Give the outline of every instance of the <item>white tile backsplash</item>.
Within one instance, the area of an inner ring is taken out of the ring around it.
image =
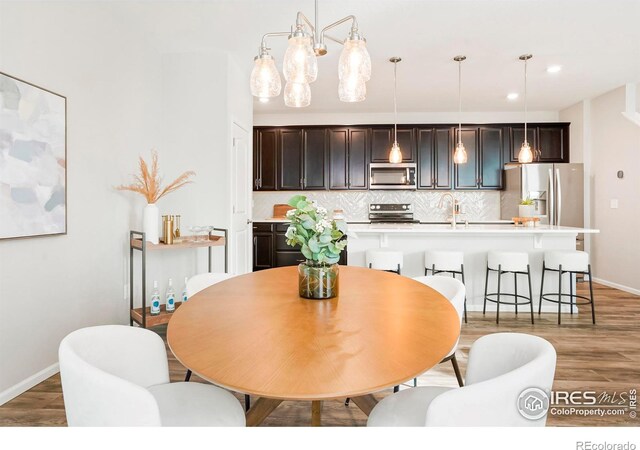
[[[445,221],[450,214],[450,201],[445,201],[445,209],[438,208],[438,203],[444,192],[452,192],[461,205],[463,214],[460,218],[472,221],[492,221],[500,219],[500,191],[351,191],[307,191],[301,192],[289,191],[275,192],[253,192],[253,220],[257,221],[273,217],[273,204],[286,204],[291,197],[296,194],[305,195],[309,198],[315,200],[330,211],[343,208],[347,221],[368,221],[368,207],[370,203],[412,203],[414,207],[414,218],[421,221]]]

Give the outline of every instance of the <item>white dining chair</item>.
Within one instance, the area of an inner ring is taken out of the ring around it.
[[[188,298],[203,290],[204,289],[222,281],[224,281],[231,278],[235,276],[230,274],[224,273],[204,273],[195,275],[188,279],[186,285],[186,289]]]
[[[541,417],[534,419],[526,418],[518,408],[520,400],[527,400],[521,394],[534,387],[548,395],[552,387],[556,362],[556,351],[549,342],[537,336],[517,333],[497,333],[481,337],[472,346],[470,351],[465,386],[460,388],[432,387],[420,387],[404,390],[385,398],[374,407],[368,418],[367,426],[545,426],[547,414],[543,407]]]
[[[415,277],[414,279],[432,288],[437,291],[450,301],[452,305],[455,309],[459,319],[458,338],[452,349],[440,363],[451,361],[459,386],[463,386],[463,380],[456,357],[456,352],[460,337],[460,329],[462,325],[462,320],[464,316],[466,289],[464,284],[460,281],[454,278],[435,275],[437,276],[423,276]],[[417,379],[414,379],[414,386],[417,386]]]
[[[67,422],[69,426],[245,426],[245,416],[242,406],[231,393],[215,386],[201,383],[170,383],[166,350],[162,338],[150,330],[120,325],[107,325],[80,329],[71,333],[62,340],[59,349],[60,371]]]

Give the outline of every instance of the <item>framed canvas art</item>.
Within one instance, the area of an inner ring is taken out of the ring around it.
[[[66,234],[67,230],[66,159],[66,97],[0,72],[0,239]]]

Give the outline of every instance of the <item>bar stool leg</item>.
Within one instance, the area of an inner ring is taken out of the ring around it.
[[[189,382],[192,374],[192,371],[189,369],[188,369],[185,376],[185,382]]]
[[[594,325],[596,324],[595,313],[595,305],[593,292],[592,281],[591,269],[591,265],[589,263],[588,268],[589,282],[590,296],[592,312],[592,321]]]
[[[487,292],[489,276],[489,268],[487,264],[486,272],[485,287],[484,296],[483,315],[484,316],[486,312],[487,296]]]
[[[561,308],[562,302],[561,304],[562,296],[562,265],[559,265],[559,275],[558,296],[558,325],[562,324],[561,323]]]
[[[539,304],[538,313],[540,316],[541,312],[541,308],[543,299],[544,276],[545,276],[546,268],[544,260],[543,262],[542,274],[541,283],[540,293]]]
[[[574,274],[570,272],[569,273],[570,295],[570,314],[573,315],[574,313],[573,302],[574,304],[573,291],[573,284]]]
[[[467,323],[467,299],[466,294],[465,292],[464,307],[464,322]],[[465,280],[464,269],[464,265],[461,265],[461,272],[462,282],[465,286],[466,288]]]
[[[515,314],[517,317],[518,313],[518,309],[517,284],[517,273],[514,272],[514,290],[515,294],[514,298],[515,308]]]
[[[500,306],[501,278],[502,274],[501,265],[499,265],[498,268],[498,274],[497,295],[497,308],[496,319],[496,323],[499,324],[499,314]]]
[[[401,267],[399,263],[397,266],[397,274],[400,275],[401,273]]]
[[[527,275],[529,290],[529,298],[531,317],[531,323],[534,324],[534,308],[533,303],[532,288],[530,270],[530,265],[527,265]]]

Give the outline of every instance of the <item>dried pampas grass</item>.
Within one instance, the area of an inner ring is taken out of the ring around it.
[[[158,172],[158,156],[155,150],[152,153],[151,169],[143,158],[139,156],[139,174],[133,175],[134,183],[127,185],[122,185],[116,186],[116,190],[136,192],[144,196],[149,204],[155,203],[164,196],[192,182],[191,178],[196,172],[190,171],[185,172],[164,188],[162,186],[162,178]]]

